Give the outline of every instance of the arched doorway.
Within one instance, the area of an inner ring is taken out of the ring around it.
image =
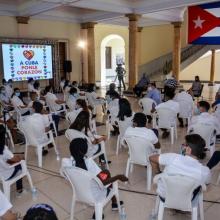
[[[107,85],[115,80],[116,75],[115,70],[118,62],[119,63],[125,63],[125,43],[124,39],[120,36],[118,35],[112,34],[107,36],[102,40],[101,45],[101,85],[103,86]]]

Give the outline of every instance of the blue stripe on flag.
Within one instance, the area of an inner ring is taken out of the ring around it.
[[[198,6],[204,9],[220,8],[220,2],[216,2],[212,3],[208,3],[200,5]]]
[[[192,42],[191,44],[198,44],[202,45],[200,44],[211,45],[220,45],[220,36],[218,37],[201,37]]]

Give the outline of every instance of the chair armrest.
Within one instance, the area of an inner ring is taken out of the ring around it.
[[[165,175],[163,173],[159,173],[161,174],[156,175],[153,180],[153,183],[155,184],[159,183],[158,182],[162,177],[163,176]]]

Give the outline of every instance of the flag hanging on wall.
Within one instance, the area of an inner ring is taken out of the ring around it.
[[[196,6],[192,6],[188,8],[188,43],[191,44],[197,44],[216,45],[220,45],[220,0],[219,2],[209,3]]]

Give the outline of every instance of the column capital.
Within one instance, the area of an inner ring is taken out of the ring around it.
[[[140,19],[141,15],[137,14],[127,14],[124,16],[129,18],[129,21],[138,21]]]
[[[138,27],[137,30],[138,32],[142,32],[143,28],[144,27]]]
[[[15,17],[18,24],[28,24],[28,22],[30,18],[30,17],[21,16],[17,16]]]
[[[81,29],[95,28],[93,27],[98,23],[96,22],[89,22],[85,23],[81,23]]]
[[[182,21],[178,21],[176,22],[171,22],[171,23],[174,27],[175,28],[180,28],[181,27],[183,22]]]

